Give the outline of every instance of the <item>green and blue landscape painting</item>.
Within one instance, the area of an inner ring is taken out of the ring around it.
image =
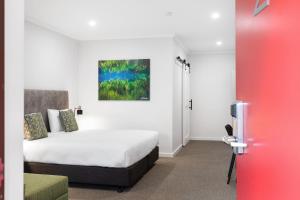
[[[135,59],[133,60],[100,60],[98,63],[98,99],[101,100],[150,100],[150,59]]]

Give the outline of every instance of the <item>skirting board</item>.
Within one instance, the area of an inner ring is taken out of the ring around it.
[[[189,137],[185,137],[184,142],[184,146],[188,145],[189,141],[190,143],[190,138]]]
[[[174,157],[182,150],[182,145],[178,146],[174,152],[170,153],[165,153],[161,152],[159,153],[159,157],[173,158]]]
[[[190,140],[201,141],[222,141],[222,138],[220,137],[190,137]]]

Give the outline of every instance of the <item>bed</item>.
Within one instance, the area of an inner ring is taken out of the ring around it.
[[[62,132],[58,133],[49,133],[49,137],[32,141],[28,141],[24,140],[24,172],[31,173],[60,175],[69,176],[69,183],[92,184],[117,187],[120,192],[126,188],[131,187],[146,173],[152,168],[158,158],[158,133],[154,131],[138,130],[80,130],[75,132],[69,133]],[[69,107],[68,96],[68,91],[25,90],[24,103],[25,114],[36,112],[41,112],[43,116],[48,131],[50,130],[48,120],[47,109],[65,109]]]

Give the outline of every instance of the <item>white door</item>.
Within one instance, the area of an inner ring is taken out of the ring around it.
[[[174,76],[175,74],[174,83],[174,110],[173,114],[174,119],[173,124],[173,144],[174,148],[177,148],[180,144],[180,146],[183,145],[183,116],[182,118],[183,112],[183,97],[182,92],[183,94],[183,87],[182,89],[183,83],[182,81],[183,75],[182,63],[176,62],[175,65],[175,69]]]
[[[182,81],[182,90],[183,88],[182,97],[183,105],[182,112],[183,118],[182,116],[183,141],[183,145],[185,145],[189,142],[190,134],[190,113],[192,109],[192,100],[190,96],[190,71],[191,73],[190,67],[186,66],[183,68]]]

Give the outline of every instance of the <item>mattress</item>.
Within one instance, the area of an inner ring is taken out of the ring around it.
[[[53,164],[75,165],[86,166],[98,166],[102,167],[125,168],[130,166],[142,159],[152,151],[158,144],[158,133],[154,131],[138,130],[81,130],[69,133],[62,132],[56,133],[49,133],[47,138],[40,139],[32,141],[24,140],[23,145],[24,158],[25,162],[33,162]]]

